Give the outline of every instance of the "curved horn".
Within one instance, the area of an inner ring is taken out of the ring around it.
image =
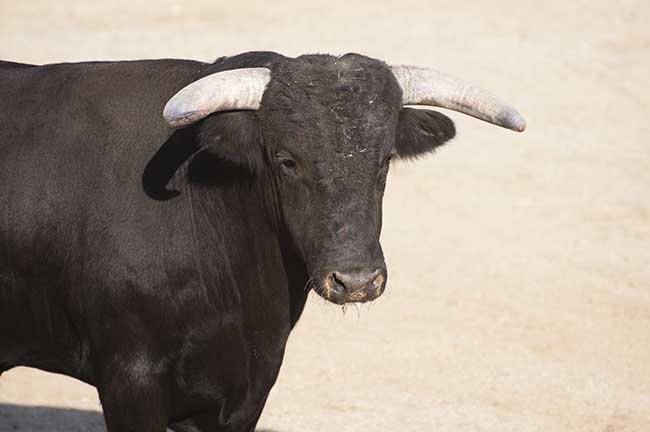
[[[526,123],[522,116],[513,108],[482,88],[469,84],[430,68],[398,65],[390,67],[403,91],[403,105],[422,105],[435,106],[454,110],[514,131],[523,132],[526,127]]]
[[[170,99],[165,106],[163,113],[165,119],[173,128],[181,128],[202,119],[213,112],[231,110],[258,110],[265,89],[270,79],[271,71],[267,68],[244,68],[223,71],[209,75],[194,82],[183,88]]]

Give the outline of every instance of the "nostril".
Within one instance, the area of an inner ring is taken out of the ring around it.
[[[346,285],[344,281],[345,277],[340,273],[336,271],[332,273],[331,278],[334,282],[343,288],[347,290]]]
[[[334,271],[331,276],[332,280],[350,293],[366,289],[374,283],[380,274],[380,269],[376,269],[373,271],[362,271],[344,272]]]

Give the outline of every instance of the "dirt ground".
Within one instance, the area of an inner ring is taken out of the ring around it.
[[[303,1],[185,2],[0,0],[0,59],[37,63],[86,60],[173,57],[207,60],[249,50],[271,49],[287,54],[360,52],[388,61],[433,66],[483,85],[518,107],[528,120],[529,130],[522,136],[451,112],[459,132],[457,138],[436,155],[415,163],[398,165],[390,172],[382,241],[391,277],[386,294],[375,303],[343,312],[314,295],[288,345],[284,366],[258,428],[265,431],[568,431],[611,432],[650,431],[650,102],[650,2],[636,1],[497,0],[490,2],[397,1]],[[18,367],[0,378],[0,431],[104,430],[96,390],[69,378]]]

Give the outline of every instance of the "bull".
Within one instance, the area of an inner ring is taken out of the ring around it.
[[[287,57],[272,52],[251,52],[206,63],[176,60],[34,65],[0,62],[0,372],[21,365],[71,376],[97,387],[108,431],[145,431],[253,431],[278,374],[288,336],[301,315],[310,290],[336,304],[372,301],[385,291],[387,273],[379,238],[382,222],[382,199],[391,160],[414,158],[431,152],[456,135],[453,122],[440,112],[404,107],[408,105],[438,106],[454,110],[521,132],[526,124],[518,112],[484,90],[431,69],[409,66],[392,66],[358,54]]]

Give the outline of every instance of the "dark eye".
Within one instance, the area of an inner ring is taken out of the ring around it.
[[[280,161],[281,165],[285,168],[294,169],[296,166],[296,162],[291,159],[285,159]]]
[[[297,165],[295,161],[287,154],[283,152],[276,154],[277,161],[279,168],[282,173],[286,175],[295,176],[295,173]]]

